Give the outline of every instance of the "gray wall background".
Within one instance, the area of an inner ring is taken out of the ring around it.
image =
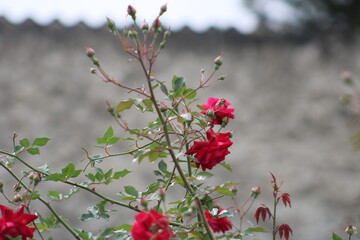
[[[359,155],[351,149],[350,137],[354,130],[346,125],[351,115],[338,103],[338,98],[344,91],[339,74],[346,69],[352,71],[355,78],[360,76],[360,51],[358,40],[352,44],[344,44],[338,38],[329,36],[319,39],[293,38],[262,35],[242,36],[231,30],[224,32],[213,30],[198,35],[186,29],[171,36],[168,46],[161,55],[155,69],[158,79],[170,81],[173,75],[184,76],[188,86],[196,85],[200,77],[200,69],[211,70],[217,53],[223,51],[224,65],[220,72],[227,75],[226,80],[201,93],[200,98],[204,101],[210,96],[228,98],[236,109],[236,119],[228,125],[234,132],[234,143],[227,161],[233,166],[234,172],[230,174],[220,166],[212,170],[218,177],[212,180],[213,184],[228,181],[239,182],[240,200],[245,201],[252,186],[260,185],[263,191],[253,210],[261,203],[271,205],[270,170],[280,179],[284,180],[283,191],[290,193],[294,207],[280,210],[280,222],[285,222],[294,228],[294,239],[331,239],[331,232],[341,233],[348,224],[359,224],[355,220],[359,214]],[[45,136],[53,139],[42,151],[40,159],[26,158],[37,166],[46,162],[55,170],[72,161],[84,167],[82,146],[93,154],[100,151],[95,148],[96,141],[111,124],[115,129],[118,136],[126,136],[106,112],[105,100],[116,103],[128,97],[125,91],[102,82],[89,73],[91,64],[84,53],[84,44],[94,48],[105,69],[116,79],[131,86],[138,86],[144,79],[137,64],[129,61],[107,29],[90,29],[81,24],[72,28],[66,28],[57,23],[42,27],[28,21],[20,25],[11,25],[2,18],[0,27],[0,148],[10,150],[12,133],[17,132],[20,138]],[[89,228],[95,232],[104,227],[90,222],[82,225],[73,215],[86,212],[87,205],[100,201],[96,197],[84,194],[72,200],[72,204],[54,203],[55,208],[63,210],[65,216],[78,227]],[[151,172],[145,172],[151,164],[138,165],[129,158],[118,158],[107,161],[109,167],[142,171],[139,175],[135,173],[124,179],[124,185],[133,184],[140,188],[154,178]],[[114,218],[117,224],[132,223],[132,212],[122,209]],[[128,116],[129,123],[142,126],[141,118],[134,114]],[[122,191],[121,185],[111,185],[108,190],[112,192]],[[0,177],[12,183],[2,169]],[[118,150],[124,150],[127,145],[119,145]],[[258,235],[262,239],[267,239],[266,235]],[[44,192],[48,189],[43,182]],[[254,222],[251,211],[250,220]],[[59,189],[65,193],[68,189]]]

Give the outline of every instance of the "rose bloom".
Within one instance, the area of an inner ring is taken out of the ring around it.
[[[150,240],[148,239],[157,240],[168,240],[175,235],[172,230],[169,226],[169,221],[167,217],[157,212],[153,209],[151,209],[150,212],[143,211],[135,216],[136,221],[133,226],[131,230],[132,235],[135,240]]]
[[[204,110],[206,111],[200,111],[200,113],[205,114],[210,116],[210,123],[214,124],[215,125],[220,125],[223,123],[223,119],[227,120],[230,119],[234,119],[234,115],[232,113],[236,110],[232,108],[228,108],[231,104],[230,102],[224,99],[213,98],[209,97],[208,100],[207,104],[198,104],[201,106],[206,109]]]
[[[218,215],[222,213],[225,209],[221,208],[219,208],[217,214],[213,216],[208,210],[204,211],[205,215],[206,218],[210,226],[215,233],[220,232],[224,232],[229,230],[232,229],[232,224],[230,220],[229,220],[225,217],[220,217],[219,219]]]
[[[32,214],[23,213],[24,209],[24,206],[21,206],[18,211],[17,210],[14,214],[13,210],[3,205],[0,205],[0,208],[2,215],[0,219],[0,240],[8,240],[6,235],[10,236],[14,238],[20,235],[22,240],[26,240],[28,238],[33,238],[33,233],[36,228],[31,228],[27,226],[29,224],[37,218],[37,216]]]
[[[225,159],[225,156],[230,153],[227,149],[234,143],[229,139],[230,132],[215,134],[212,128],[211,128],[206,132],[207,136],[207,141],[194,141],[193,146],[185,153],[189,155],[195,154],[194,157],[199,161],[195,164],[198,169],[201,165],[203,172],[207,169],[211,170],[213,167]]]

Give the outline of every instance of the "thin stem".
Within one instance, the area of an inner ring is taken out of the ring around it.
[[[276,231],[275,233],[276,227],[276,217],[277,211],[276,213],[277,207],[277,203],[278,203],[277,199],[277,195],[278,194],[274,193],[274,199],[273,214],[273,240],[276,240]]]
[[[112,199],[93,190],[85,186],[68,180],[67,180],[62,181],[62,182],[75,187],[78,187],[87,191],[103,199],[104,200],[108,201],[113,204],[128,208],[135,211],[140,212],[140,210],[125,203],[120,202],[116,200]],[[44,175],[44,176],[48,176],[52,174],[50,174],[42,171],[40,171],[29,164],[19,157],[10,153],[0,150],[0,153],[13,157],[20,161],[23,164],[34,171],[38,172]]]

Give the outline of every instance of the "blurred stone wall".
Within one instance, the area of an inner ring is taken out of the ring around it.
[[[196,86],[200,78],[200,69],[204,68],[208,73],[213,67],[213,60],[219,52],[223,52],[224,64],[220,72],[227,75],[226,80],[200,93],[199,98],[205,102],[208,96],[228,98],[236,110],[236,119],[228,125],[234,132],[234,143],[227,161],[233,166],[233,174],[219,166],[212,171],[218,176],[209,182],[214,184],[229,181],[239,182],[240,199],[245,200],[252,186],[261,185],[263,192],[257,203],[271,204],[270,171],[283,181],[283,191],[290,193],[293,203],[292,209],[280,210],[280,222],[286,222],[294,228],[294,239],[329,239],[332,231],[340,233],[347,224],[356,224],[354,220],[359,214],[359,154],[351,150],[350,137],[354,130],[348,127],[349,113],[338,103],[338,98],[344,91],[339,74],[346,69],[352,71],[356,79],[360,77],[360,43],[346,44],[334,37],[320,39],[267,36],[243,36],[231,30],[224,32],[211,30],[200,35],[185,29],[172,35],[167,47],[160,56],[154,71],[160,81],[170,81],[173,75],[184,76],[188,86]],[[89,72],[91,64],[84,54],[84,44],[93,48],[105,69],[116,79],[130,86],[142,86],[144,78],[137,63],[129,60],[111,34],[105,29],[90,29],[81,24],[72,28],[65,28],[56,22],[46,27],[40,26],[28,21],[20,25],[11,25],[2,18],[0,27],[0,149],[11,150],[11,137],[15,131],[22,138],[48,137],[52,139],[38,158],[28,157],[32,164],[39,166],[46,162],[53,169],[59,169],[71,160],[81,166],[85,166],[83,147],[92,154],[97,153],[96,138],[101,136],[111,124],[119,137],[125,135],[106,111],[105,100],[115,103],[128,98],[127,92],[109,84],[104,83]],[[94,196],[85,193],[78,197],[74,196],[71,204],[54,203],[55,208],[63,210],[66,218],[78,227],[89,228],[94,231],[103,228],[102,224],[94,226],[92,222],[83,224],[72,215],[85,213],[88,205],[100,201]],[[148,182],[155,179],[151,172],[143,171],[155,166],[145,163],[139,166],[127,157],[106,160],[108,167],[141,171],[143,174],[131,174],[123,180],[123,185],[134,184],[141,190]],[[133,214],[125,209],[116,220],[116,224],[129,223]],[[141,117],[133,111],[126,119],[134,126],[142,126]],[[0,169],[0,177],[9,184],[13,183],[4,171]],[[120,185],[111,185],[108,190],[118,192],[122,190]],[[126,144],[117,146],[118,151],[126,149]],[[43,193],[48,187],[43,182]],[[262,239],[266,239],[266,235],[258,235]],[[65,194],[69,189],[61,189]]]

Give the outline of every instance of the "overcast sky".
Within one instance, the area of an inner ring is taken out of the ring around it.
[[[160,6],[166,3],[168,4],[168,11],[162,18],[162,22],[174,30],[178,30],[185,26],[188,26],[195,31],[201,32],[206,30],[210,27],[225,29],[232,27],[243,33],[250,33],[257,27],[257,19],[244,5],[241,0],[133,0],[29,0],[0,0],[0,15],[6,18],[13,23],[20,23],[29,18],[42,25],[48,24],[56,19],[67,26],[72,26],[81,21],[92,27],[98,27],[103,25],[106,17],[114,19],[118,26],[124,25],[130,18],[125,18],[127,6],[130,4],[137,9],[137,18],[141,22],[145,19],[151,22],[158,13]],[[273,17],[281,19],[288,14],[286,8],[281,4],[281,0],[264,0],[264,7],[268,8]]]

